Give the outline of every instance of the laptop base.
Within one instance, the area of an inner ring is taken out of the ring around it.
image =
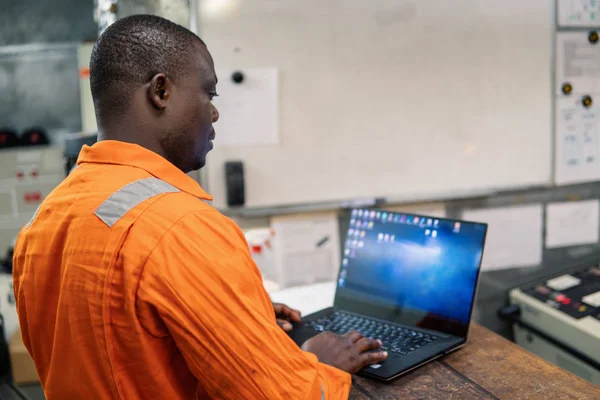
[[[359,371],[359,375],[372,378],[383,381],[391,381],[440,357],[457,349],[463,345],[466,339],[438,333],[439,339],[407,355],[403,355],[388,351],[388,358],[383,362],[366,367]],[[337,310],[331,307],[304,317],[301,323],[295,324],[289,335],[299,347],[309,339],[321,333],[313,328],[309,323],[332,314]],[[369,318],[368,316],[362,315],[362,317]],[[408,328],[418,330],[409,326]]]

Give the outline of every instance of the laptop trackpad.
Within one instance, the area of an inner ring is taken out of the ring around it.
[[[414,358],[410,356],[403,356],[389,352],[387,357],[384,361],[366,366],[358,374],[374,375],[386,379],[409,367],[409,364],[414,363]]]

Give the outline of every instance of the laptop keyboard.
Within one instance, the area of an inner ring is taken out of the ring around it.
[[[355,330],[361,333],[363,336],[381,340],[383,350],[403,355],[406,355],[438,339],[436,335],[428,334],[407,328],[394,325],[347,313],[342,311],[336,311],[332,314],[309,323],[316,331],[329,331],[338,334],[343,334]]]

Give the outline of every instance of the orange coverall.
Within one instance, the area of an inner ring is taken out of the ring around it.
[[[19,319],[24,342],[33,358],[48,400],[93,399],[282,399],[348,399],[351,381],[350,374],[318,362],[316,355],[301,351],[276,323],[272,304],[262,285],[260,273],[252,259],[241,231],[234,223],[204,201],[211,199],[196,182],[159,155],[137,145],[114,141],[103,141],[82,149],[76,169],[44,201],[30,222],[19,234],[14,256],[14,285]]]

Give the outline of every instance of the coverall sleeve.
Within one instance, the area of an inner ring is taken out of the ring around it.
[[[140,277],[137,301],[154,308],[161,322],[172,337],[199,383],[209,396],[216,399],[322,399],[331,400],[348,398],[351,384],[351,375],[319,362],[315,355],[301,350],[276,323],[275,314],[270,299],[263,286],[260,274],[250,255],[241,231],[230,221],[216,212],[197,212],[182,219],[166,233],[147,260]]]

